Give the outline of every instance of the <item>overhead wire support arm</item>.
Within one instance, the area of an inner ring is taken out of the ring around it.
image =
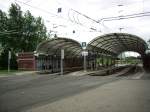
[[[97,23],[99,23],[99,21],[95,20],[88,16],[75,10],[74,9],[70,9],[77,13],[87,18],[88,19],[89,19]]]
[[[95,31],[100,32],[102,31],[98,31],[94,28],[91,27],[87,28],[89,27],[81,23],[78,17],[79,15],[82,16],[84,15],[81,15],[81,13],[73,9],[70,9],[68,12],[68,17],[71,22],[77,24],[81,26],[89,29]],[[70,11],[74,12],[73,13],[73,17],[72,15],[73,18],[70,17]],[[87,16],[85,14],[84,18],[86,16],[86,19],[88,17],[88,20],[90,17]],[[93,19],[92,21],[96,22],[96,23],[99,22]],[[75,18],[74,14],[75,15],[76,12],[77,13],[76,17],[77,16],[75,20]],[[93,18],[90,19],[91,20]],[[98,23],[98,24],[99,24],[100,23]]]

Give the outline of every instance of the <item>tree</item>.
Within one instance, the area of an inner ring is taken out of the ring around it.
[[[6,48],[5,42],[6,44],[7,37],[7,33],[8,32],[4,33],[7,29],[7,23],[8,17],[7,19],[6,13],[1,10],[0,11],[0,55],[3,50],[5,46]]]
[[[8,14],[0,10],[0,53],[1,51],[0,60],[0,67],[6,67],[7,63],[8,51],[10,50],[13,56],[12,61],[14,61],[15,64],[16,62],[16,58],[15,54],[18,52],[29,52],[34,51],[39,43],[44,40],[47,39],[47,33],[46,28],[43,21],[41,17],[35,17],[29,12],[31,11],[26,11],[24,15],[22,11],[21,12],[21,8],[18,4],[14,3],[16,4],[11,4],[11,6],[9,9]],[[14,68],[16,68],[15,66]]]
[[[46,30],[46,28],[43,22],[42,23],[42,19],[41,17],[35,18],[33,17],[29,11],[27,11],[24,16],[25,17],[24,20],[23,35],[24,39],[23,41],[24,45],[22,49],[24,50],[22,51],[33,51],[35,50],[37,45],[42,41],[46,39],[47,39]]]
[[[9,35],[7,39],[8,39],[6,43],[8,44],[8,49],[9,47],[12,51],[17,52],[21,51],[21,45],[20,41],[22,40],[22,36],[23,22],[24,18],[23,18],[21,9],[19,5],[17,4],[11,4],[11,7],[9,8],[8,19],[8,31],[12,32],[9,34]]]
[[[148,47],[150,50],[150,38],[147,42]]]
[[[26,11],[26,12],[23,16],[20,6],[17,4],[12,4],[9,10],[9,17],[8,21],[9,21],[8,27],[9,31],[14,31],[14,33],[11,33],[9,36],[10,41],[11,39],[11,43],[8,39],[8,46],[16,52],[20,52],[24,51],[25,52],[34,51],[36,47],[39,43],[40,42],[46,39],[47,39],[46,30],[46,28],[41,17],[39,17],[35,18],[30,12],[31,11]]]

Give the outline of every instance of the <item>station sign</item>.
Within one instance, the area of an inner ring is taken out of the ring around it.
[[[86,42],[82,42],[82,47],[86,47]]]
[[[88,56],[88,51],[82,51],[82,56]]]
[[[82,42],[81,46],[82,46],[83,49],[86,49],[86,45],[87,47],[86,42]]]

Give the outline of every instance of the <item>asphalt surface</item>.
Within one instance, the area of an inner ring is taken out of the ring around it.
[[[89,91],[98,87],[100,87],[107,84],[116,82],[120,80],[123,80],[128,79],[132,77],[133,73],[125,76],[117,76],[113,75],[107,76],[90,76],[86,75],[82,76],[71,76],[67,75],[63,76],[55,75],[26,75],[18,76],[6,77],[0,78],[0,112],[22,112],[31,108],[34,108],[61,100],[74,95],[79,94],[83,92]],[[142,76],[144,80],[149,80],[150,78],[149,74],[148,73],[143,76]]]

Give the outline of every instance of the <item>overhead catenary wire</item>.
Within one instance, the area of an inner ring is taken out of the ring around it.
[[[79,21],[79,16],[77,14],[77,17],[76,17],[79,24],[81,24],[80,19]]]
[[[110,21],[117,20],[126,19],[135,18],[139,17],[150,16],[150,12],[141,12],[143,13],[138,13],[127,15],[122,16],[110,17],[100,19],[99,22],[100,23],[103,21]]]
[[[88,26],[86,26],[80,23],[75,22],[77,21],[72,21],[69,19],[68,21],[68,19],[61,16],[58,16],[58,15],[43,9],[35,6],[33,6],[24,2],[18,0],[14,0],[17,2],[30,7],[41,11],[46,13],[52,15],[52,17],[55,17],[63,19],[69,22],[70,21],[73,23],[79,24],[80,26],[84,27],[88,28],[87,29],[91,29],[86,27]]]
[[[89,19],[97,23],[99,23],[104,26],[105,26],[103,22],[106,21],[120,20],[125,19],[135,18],[142,17],[150,16],[150,12],[145,12],[133,14],[122,16],[113,17],[103,18],[98,21],[94,19],[93,19],[90,17],[82,13],[80,13],[80,12],[73,9],[70,9],[81,15],[87,18],[88,19]]]
[[[33,0],[28,0],[24,3],[28,3],[32,1]]]
[[[96,20],[80,12],[73,9],[70,9],[77,13],[85,17],[86,18],[91,20],[97,23],[98,23],[100,22]]]
[[[144,12],[146,13],[141,13],[128,15],[122,16],[112,17],[108,18],[110,17],[106,18],[103,18],[99,21],[101,25],[102,24],[104,26],[106,27],[104,28],[110,29],[110,28],[104,25],[104,22],[110,21],[123,20],[128,19],[132,19],[141,17],[145,17],[150,16],[150,12]]]
[[[84,17],[95,22],[96,23],[101,24],[101,21],[111,21],[116,20],[127,19],[139,17],[150,16],[149,14],[150,12],[140,13],[128,15],[122,16],[113,17],[103,18],[99,20],[96,20],[78,11],[71,8],[70,10],[71,10]],[[50,12],[35,6],[30,5],[26,3],[22,2],[18,0],[14,0],[16,1],[28,6],[29,6],[38,10],[40,10],[54,16],[55,17],[61,18],[66,20],[69,21],[73,22],[82,26],[88,27],[82,24],[82,23],[78,21],[79,19],[76,21],[76,18],[74,17],[73,16],[74,20],[70,20],[72,19],[70,17],[69,20],[61,16],[61,17],[56,14]],[[88,29],[90,29],[89,27]],[[144,15],[145,14],[147,15]]]
[[[89,27],[85,25],[83,23],[81,23],[78,17],[80,15],[86,18],[86,19],[94,21],[94,22],[98,22],[98,21],[93,19],[94,19],[74,9],[73,8],[65,4],[65,6],[69,8],[69,11],[68,11],[68,17],[71,22],[75,22],[76,24],[78,24],[84,27],[87,27],[87,28],[92,30],[91,27]],[[70,17],[70,12],[72,11],[72,12],[75,12],[77,14],[75,19],[75,16],[74,16],[75,14],[73,13],[73,20],[71,19],[71,17]],[[57,0],[56,1],[58,4],[63,4],[59,2]],[[73,20],[75,20],[73,21]],[[99,32],[99,31],[98,32]]]
[[[105,27],[104,22],[111,21],[121,20],[130,19],[138,18],[142,17],[146,17],[150,16],[150,12],[144,12],[144,9],[143,12],[139,13],[129,14],[130,15],[116,16],[104,18],[101,18],[99,21],[100,25],[101,24],[106,28],[107,28],[109,27]]]
[[[17,0],[14,0],[17,2],[25,5],[30,7],[41,11],[51,15],[55,17],[57,17],[59,16],[55,14],[50,12],[50,11],[45,10],[41,8],[34,6],[31,5],[21,1]]]
[[[94,30],[92,29],[90,28],[92,27],[87,26],[80,22],[79,18],[77,17],[81,14],[77,13],[71,9],[69,9],[68,13],[68,17],[70,21],[72,21],[72,22],[77,24],[88,29],[95,31],[95,28]],[[73,15],[72,16],[73,18],[70,17],[70,14],[71,10]],[[75,18],[74,14],[75,16],[75,12],[77,14],[76,17],[77,18]],[[97,32],[99,32],[98,30]],[[73,19],[74,20],[72,20],[72,19]]]
[[[44,12],[54,16],[55,17],[61,18],[67,20],[67,21],[69,20],[61,16],[59,16],[55,14],[41,8],[27,4],[27,3],[17,0],[14,0],[22,4],[26,5],[30,7]],[[72,20],[71,22],[73,22]],[[76,21],[75,23],[77,23]]]

